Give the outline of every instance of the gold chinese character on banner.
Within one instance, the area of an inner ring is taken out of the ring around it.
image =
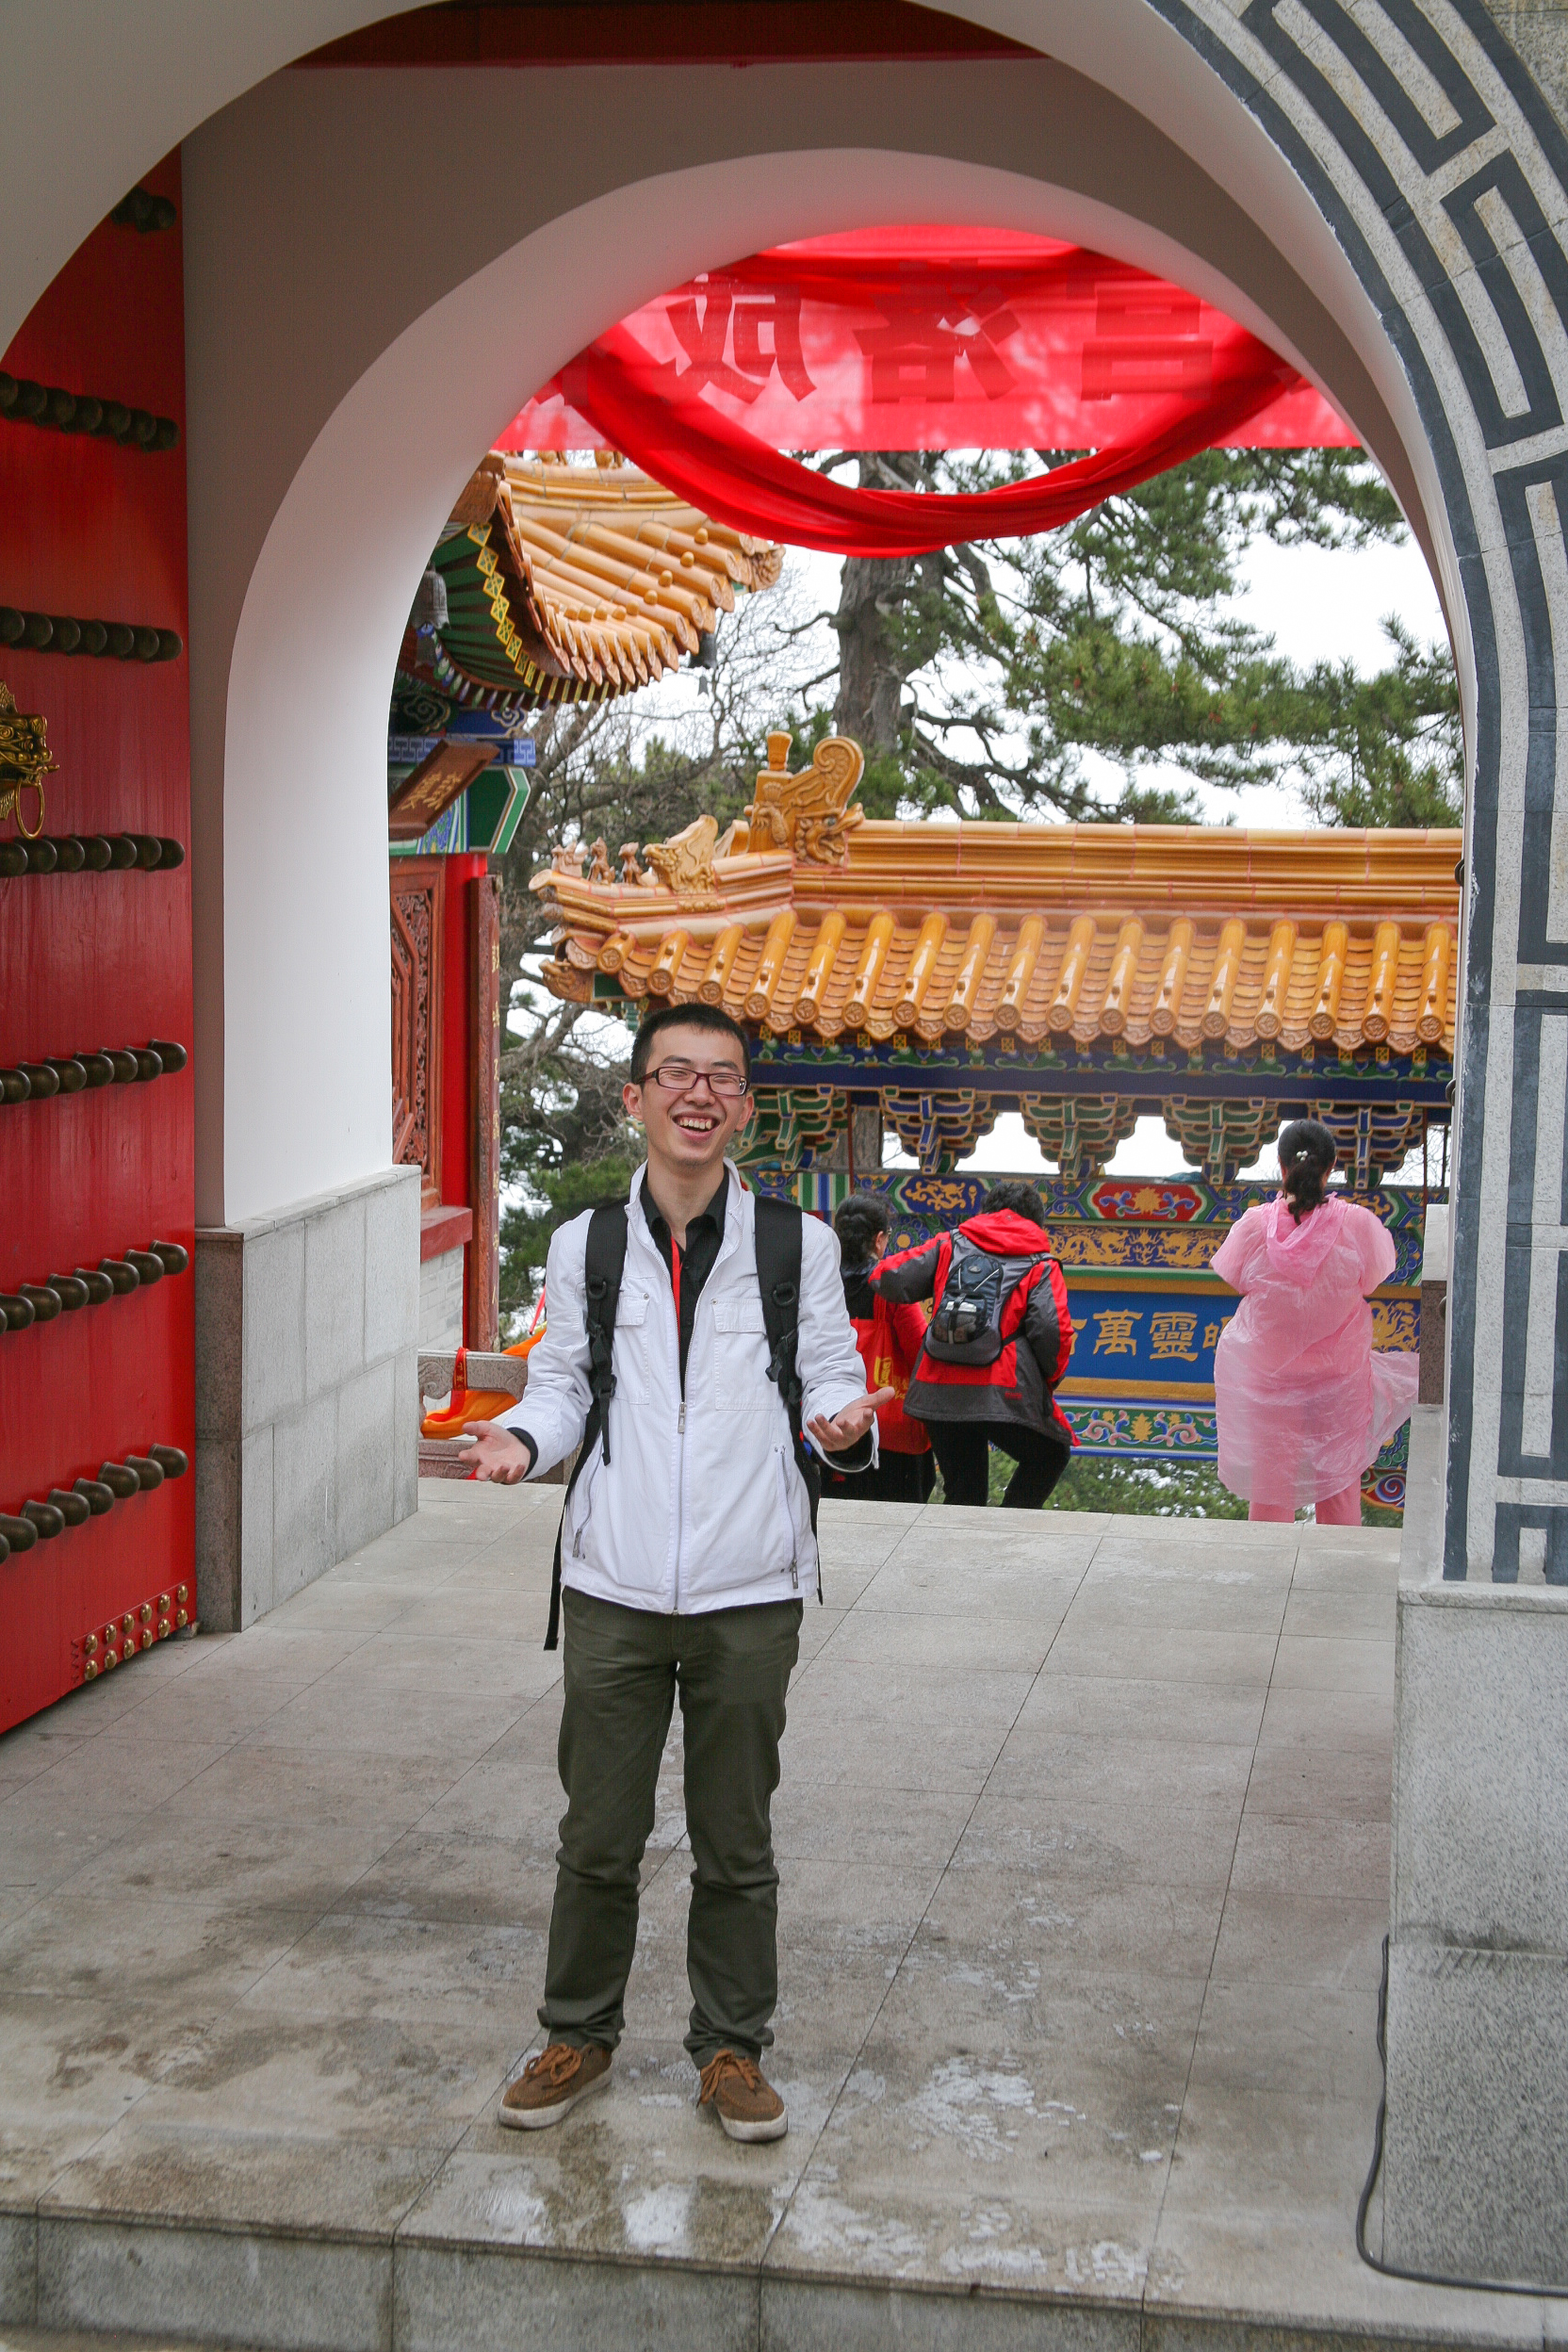
[[[1198,1362],[1198,1352],[1193,1344],[1197,1328],[1196,1314],[1171,1312],[1152,1315],[1151,1328],[1151,1354],[1155,1359],[1175,1359],[1194,1363]]]
[[[1214,1348],[1217,1344],[1224,1327],[1224,1321],[1217,1320],[1206,1323],[1204,1329],[1202,1346],[1205,1350]]]
[[[1125,1310],[1099,1312],[1094,1318],[1100,1327],[1093,1352],[1110,1355],[1136,1354],[1136,1341],[1133,1326],[1143,1318],[1140,1313]]]

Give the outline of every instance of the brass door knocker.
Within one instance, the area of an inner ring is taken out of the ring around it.
[[[10,689],[0,681],[0,820],[14,815],[19,832],[29,841],[41,836],[44,821],[44,776],[57,767],[48,753],[45,717],[18,712]],[[31,829],[25,825],[22,795],[30,789],[35,793],[35,825]]]

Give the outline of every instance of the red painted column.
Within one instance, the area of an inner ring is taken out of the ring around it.
[[[76,252],[0,361],[10,376],[174,421],[182,441],[163,449],[0,418],[0,608],[187,634],[182,264],[179,226],[143,233],[105,223]],[[171,870],[32,874],[0,879],[0,1067],[192,1037],[189,863]],[[5,1210],[0,1216],[0,1294],[168,1241],[193,1249],[193,1076],[184,1071],[0,1107]],[[0,1335],[0,1513],[162,1443],[193,1453],[193,1277],[189,1270]],[[113,1653],[117,1664],[184,1609],[194,1619],[193,1487],[188,1473],[0,1562],[0,1729],[56,1699]],[[21,710],[43,715],[57,772],[45,780],[48,834],[190,837],[187,660],[115,659],[0,643],[0,675]],[[179,206],[178,156],[147,176],[143,187]],[[0,841],[16,837],[10,816],[0,820]]]
[[[498,1348],[500,1331],[498,1309],[499,1060],[502,1043],[499,1004],[500,920],[498,879],[483,875],[467,884],[471,981],[469,1053],[472,1119],[469,1174],[473,1224],[467,1253],[465,1321],[469,1345],[481,1348]]]
[[[474,999],[473,948],[468,912],[469,884],[488,872],[488,856],[481,851],[450,855],[443,860],[445,879],[442,1070],[441,1189],[443,1205],[473,1207],[472,1163],[473,1110],[470,1040],[471,1008]],[[465,1260],[465,1344],[478,1344],[468,1327],[467,1244]]]

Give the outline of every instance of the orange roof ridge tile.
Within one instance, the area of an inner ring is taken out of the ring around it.
[[[557,956],[545,974],[558,995],[586,999],[599,972],[633,1000],[654,988],[675,1001],[711,1001],[768,1031],[885,1038],[1045,1041],[1145,1050],[1163,1037],[1177,1051],[1371,1047],[1396,1054],[1453,1051],[1460,906],[1458,831],[1375,831],[865,821],[849,802],[861,767],[858,746],[829,738],[809,770],[790,777],[774,750],[746,819],[684,868],[676,887],[584,880],[580,857],[567,850],[533,884],[558,917]]]

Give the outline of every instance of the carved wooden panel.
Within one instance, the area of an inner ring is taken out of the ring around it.
[[[440,1077],[443,966],[443,861],[439,858],[396,858],[390,867],[393,1153],[395,1163],[422,1168],[422,1207],[435,1206],[440,1200]]]

